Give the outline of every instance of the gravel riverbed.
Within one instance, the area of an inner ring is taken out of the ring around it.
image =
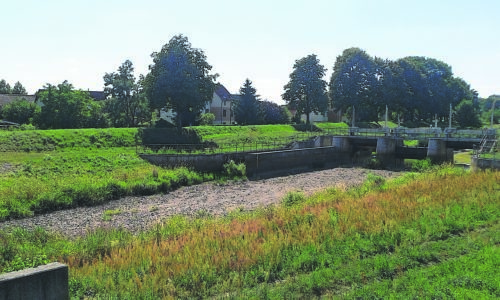
[[[122,227],[135,233],[145,230],[166,217],[179,214],[186,215],[194,215],[201,211],[214,215],[223,215],[233,210],[242,208],[248,210],[280,202],[287,192],[294,191],[301,191],[308,195],[329,187],[342,186],[348,187],[361,184],[365,180],[368,173],[373,173],[388,178],[399,176],[398,172],[383,170],[369,170],[358,168],[335,168],[331,169],[258,180],[248,180],[221,184],[212,182],[182,188],[166,194],[127,197],[94,207],[82,207],[54,212],[22,219],[0,222],[0,228],[16,226],[31,228],[38,226],[57,232],[69,237],[75,237],[83,235],[87,232],[101,227],[112,228]],[[118,213],[105,218],[105,211],[114,210]]]

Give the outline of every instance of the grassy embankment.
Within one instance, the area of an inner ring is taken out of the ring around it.
[[[77,206],[94,205],[128,195],[146,195],[166,192],[179,186],[192,184],[214,179],[214,174],[201,174],[182,168],[169,170],[153,166],[138,157],[135,150],[137,129],[78,129],[56,130],[14,131],[0,131],[0,220],[30,216],[39,213]],[[192,128],[204,139],[226,144],[292,138],[301,134],[290,125],[263,126],[242,127],[210,126]]]
[[[214,179],[214,174],[201,174],[182,168],[167,170],[153,166],[139,158],[135,151],[137,129],[86,129],[15,131],[0,131],[0,220],[30,216],[34,214],[71,207],[97,204],[128,195],[144,195],[166,192],[179,186],[192,184]],[[206,141],[213,141],[221,145],[226,145],[225,151],[239,150],[263,143],[279,145],[288,141],[307,138],[310,134],[301,132],[289,125],[263,125],[259,126],[209,126],[191,127]],[[345,123],[317,123],[318,127],[324,130],[347,127]]]
[[[30,232],[20,229],[0,234],[1,251],[0,272],[21,266],[56,260],[70,265],[70,293],[74,297],[119,298],[141,299],[201,297],[267,299],[330,297],[360,298],[452,298],[491,299],[500,297],[500,283],[498,276],[500,261],[500,172],[470,173],[459,169],[441,168],[429,173],[418,174],[412,173],[390,182],[371,175],[363,186],[345,191],[340,187],[328,189],[309,198],[297,193],[286,195],[281,206],[263,209],[250,213],[235,213],[223,218],[204,217],[192,220],[179,216],[169,219],[152,230],[135,237],[123,230],[97,231],[73,242],[47,233],[41,229]]]

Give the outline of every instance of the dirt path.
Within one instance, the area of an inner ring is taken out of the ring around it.
[[[237,182],[224,184],[208,183],[187,187],[162,195],[127,197],[98,206],[92,207],[83,207],[55,212],[24,219],[0,222],[0,228],[19,226],[26,228],[32,228],[38,226],[73,237],[85,234],[88,230],[92,230],[100,227],[123,227],[133,232],[137,232],[147,229],[155,223],[166,217],[178,214],[193,215],[202,210],[213,215],[223,215],[233,210],[240,208],[247,210],[279,202],[288,191],[302,191],[307,195],[323,189],[340,185],[349,186],[358,185],[364,181],[368,173],[373,173],[386,177],[396,177],[399,173],[391,171],[379,170],[370,170],[354,168],[337,168],[327,170],[298,174],[261,180]],[[116,209],[119,213],[105,218],[105,212]]]

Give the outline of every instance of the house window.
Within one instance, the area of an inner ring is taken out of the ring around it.
[[[226,110],[223,110],[223,117],[226,117]]]
[[[223,101],[223,106],[226,106],[226,100]]]

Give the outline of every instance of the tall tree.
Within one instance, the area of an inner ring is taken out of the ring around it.
[[[480,119],[478,110],[474,109],[474,105],[472,100],[463,100],[457,105],[456,110],[456,114],[455,121],[460,128],[478,128],[482,126],[482,123]]]
[[[406,57],[395,62],[403,71],[401,75],[402,80],[407,88],[407,92],[404,97],[409,99],[406,103],[405,119],[411,123],[423,121],[427,123],[431,123],[435,116],[442,120],[448,117],[450,103],[454,108],[464,99],[473,100],[474,94],[469,85],[460,78],[454,77],[450,66],[443,62],[432,58],[420,57]]]
[[[292,109],[296,109],[298,114],[306,114],[306,123],[310,124],[310,115],[312,112],[319,113],[325,112],[328,108],[328,100],[326,92],[327,83],[323,80],[326,70],[319,62],[319,59],[313,54],[300,59],[296,61],[293,67],[294,69],[290,75],[290,80],[284,87],[285,92],[282,96],[283,98]]]
[[[238,101],[235,106],[235,120],[238,124],[245,125],[251,125],[261,123],[259,122],[258,105],[258,99],[259,97],[256,93],[256,89],[252,86],[252,82],[248,79],[246,79],[243,85],[240,89],[240,96]]]
[[[0,81],[0,94],[11,94],[11,88],[9,84],[3,79],[1,80]]]
[[[105,86],[104,91],[107,96],[111,96],[111,99],[107,100],[106,110],[109,115],[113,126],[118,127],[126,126],[127,127],[135,127],[142,121],[150,116],[146,98],[141,87],[142,77],[138,82],[133,74],[134,69],[131,61],[127,60],[118,68],[118,72],[106,73],[104,77]]]
[[[333,107],[337,110],[349,111],[354,106],[356,110],[356,119],[366,121],[378,121],[378,110],[374,102],[378,79],[377,68],[373,58],[372,58],[364,51],[358,48],[350,48],[343,51],[342,55],[338,56],[335,63],[329,85],[329,97]]]
[[[12,94],[23,95],[27,95],[27,92],[23,85],[18,81],[17,81],[12,89]]]
[[[180,127],[194,123],[207,102],[211,100],[214,92],[216,75],[211,75],[209,72],[213,67],[207,63],[205,54],[202,50],[193,48],[186,37],[182,35],[176,35],[167,44],[163,46],[160,52],[152,54],[153,64],[149,66],[150,71],[145,80],[145,85],[151,108],[158,109],[165,107],[176,112],[176,117],[177,125]]]

